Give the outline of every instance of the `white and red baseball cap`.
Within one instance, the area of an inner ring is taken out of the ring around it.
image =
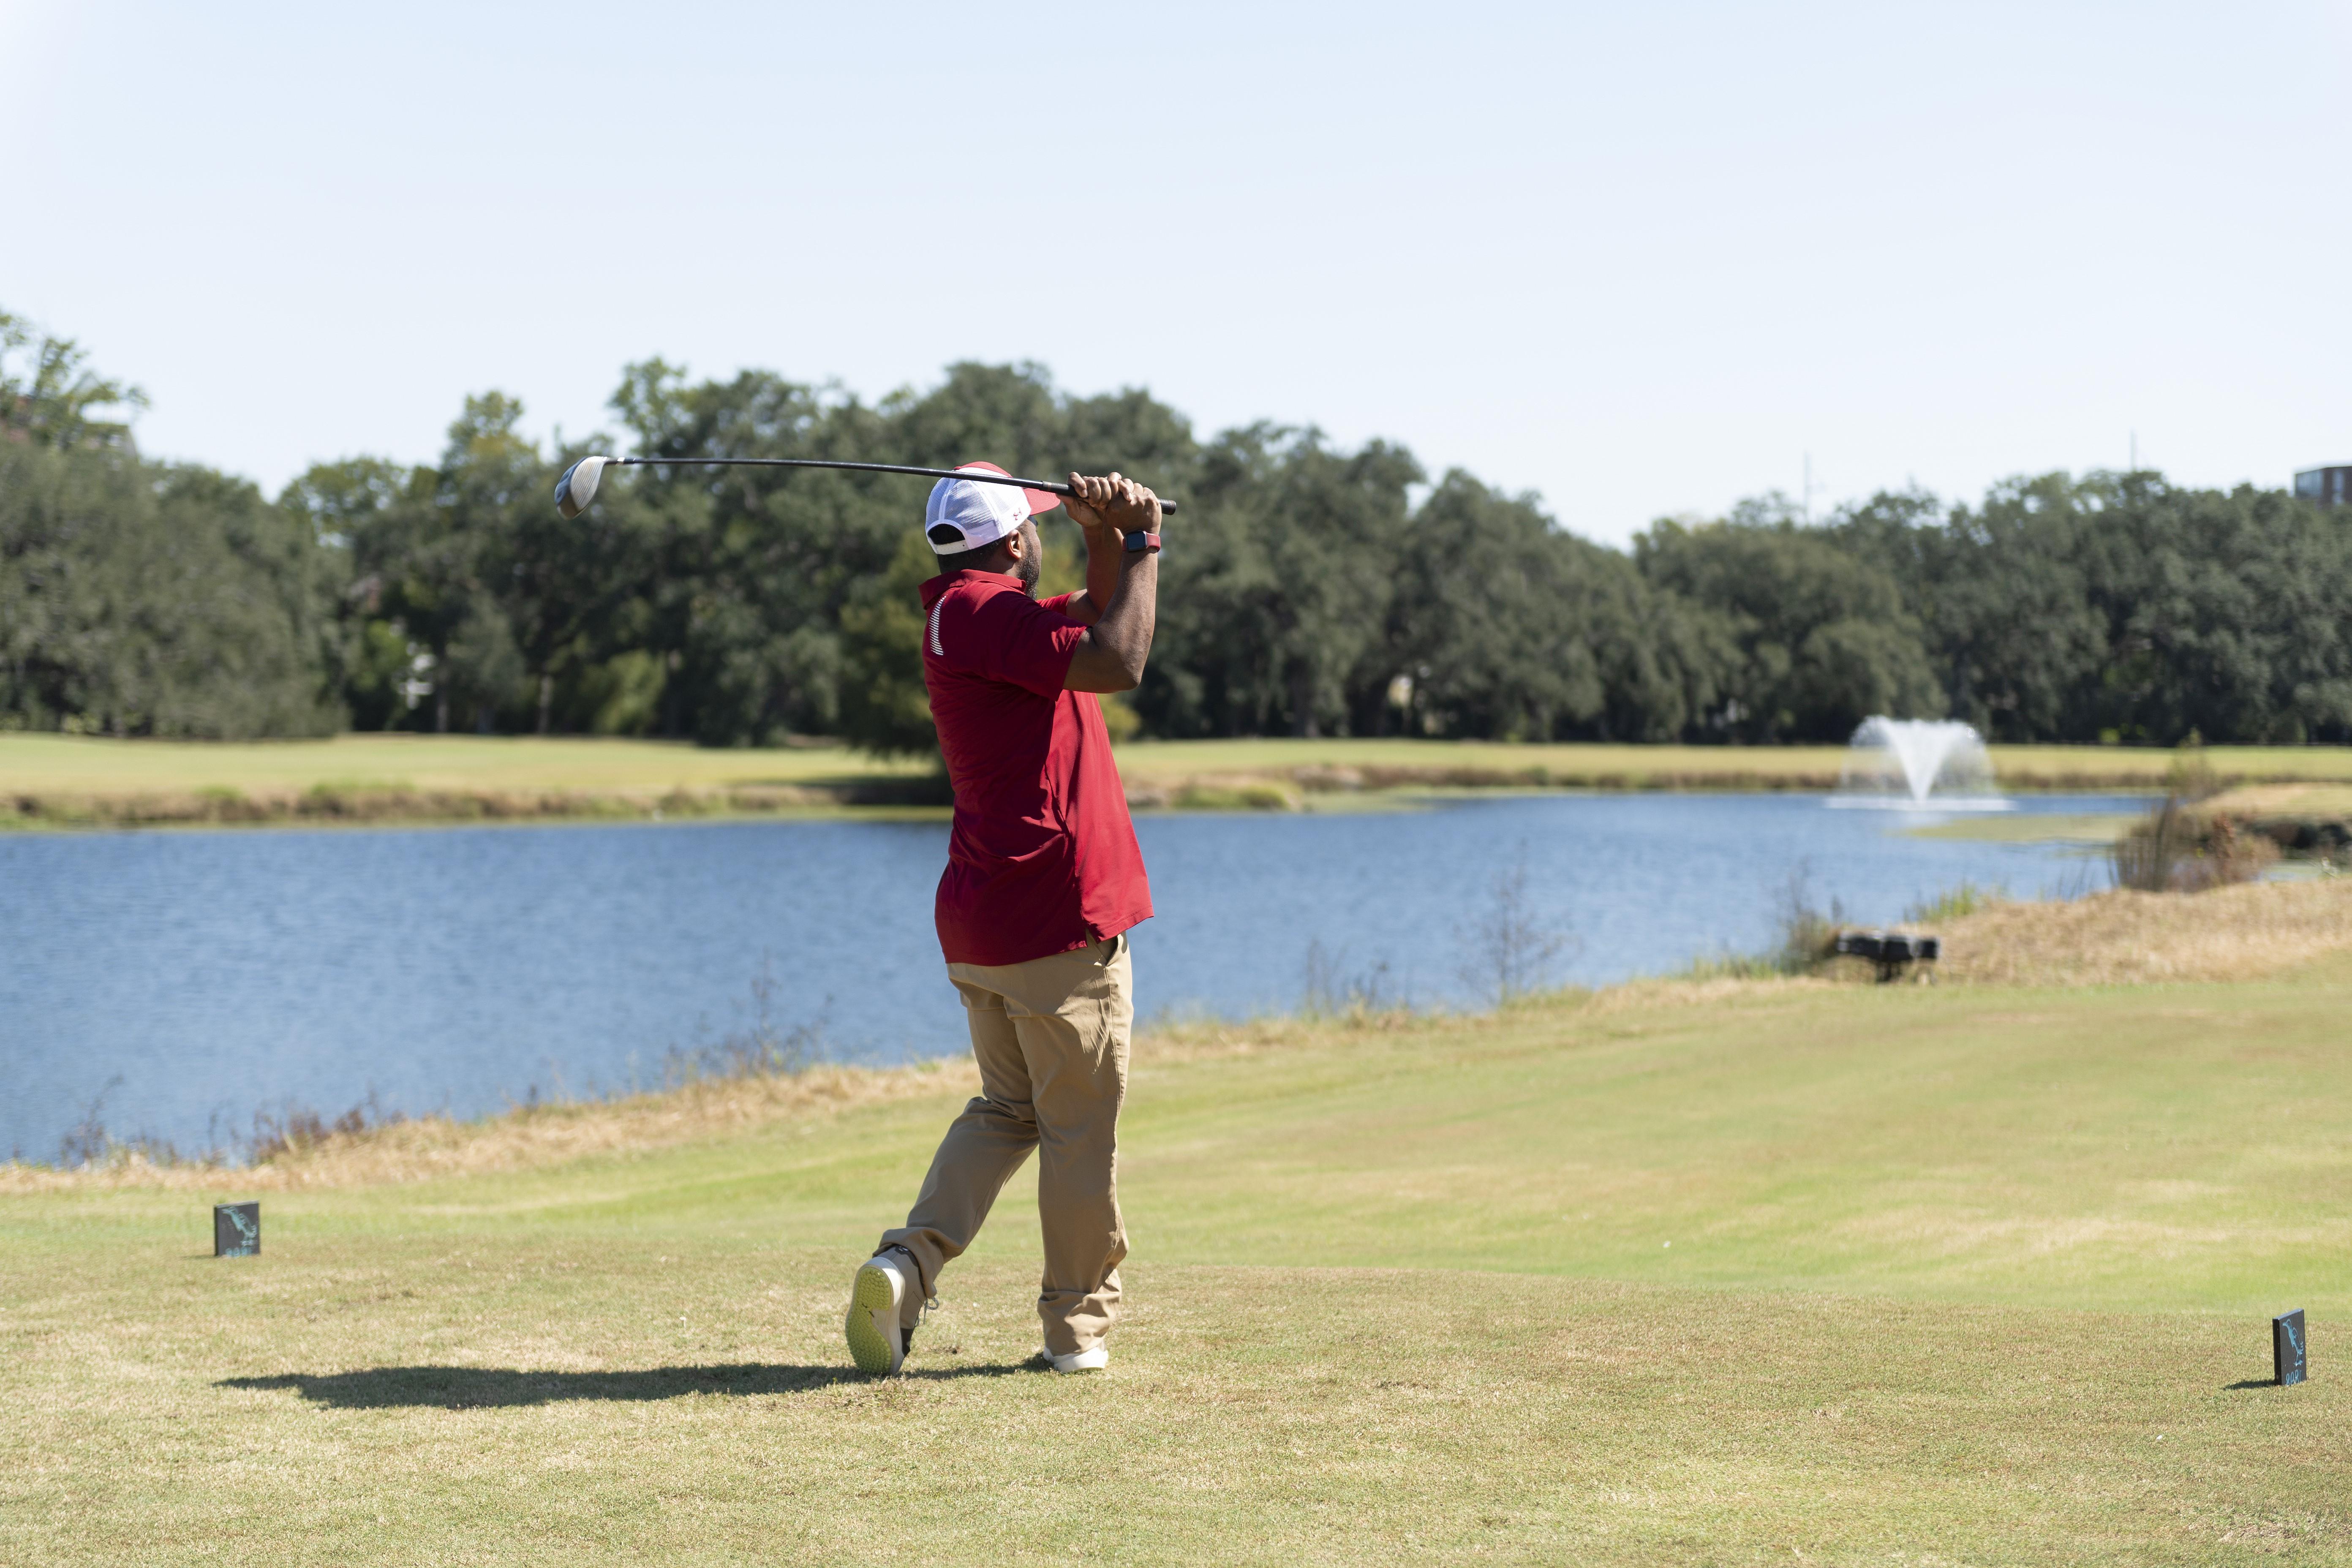
[[[1010,485],[943,479],[936,483],[928,499],[924,526],[926,536],[936,554],[954,554],[990,545],[1018,530],[1032,515],[1050,510],[1061,504],[1061,498],[1052,493]],[[990,462],[977,461],[959,465],[959,471],[982,471],[1010,478],[1006,470]]]

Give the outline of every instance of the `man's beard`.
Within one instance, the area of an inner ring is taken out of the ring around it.
[[[1013,573],[1021,584],[1025,594],[1032,598],[1035,597],[1040,576],[1040,563],[1035,552],[1024,556],[1014,563]]]

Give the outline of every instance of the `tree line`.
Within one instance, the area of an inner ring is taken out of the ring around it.
[[[1660,520],[1621,552],[1571,534],[1533,496],[1506,493],[1457,468],[1433,479],[1402,445],[1336,446],[1312,428],[1258,424],[1201,438],[1181,414],[1140,391],[1072,396],[1036,365],[951,365],[937,386],[873,401],[760,371],[700,382],[658,359],[629,367],[610,403],[630,456],[815,457],[947,466],[983,456],[1026,474],[1118,468],[1185,500],[1163,560],[1160,633],[1144,687],[1113,708],[1118,728],[1167,737],[1276,734],[1746,742],[1842,741],[1868,714],[1963,717],[2000,742],[2352,741],[2352,521],[2273,489],[2181,489],[2152,472],[2043,475],[2000,483],[1972,506],[1915,490],[1879,494],[1808,526],[1778,494],[1745,502],[1721,520]],[[927,480],[824,471],[651,468],[610,479],[591,512],[564,523],[549,499],[561,468],[606,437],[550,451],[520,434],[521,405],[497,392],[468,398],[437,461],[413,467],[365,457],[316,465],[277,496],[199,465],[150,461],[108,409],[136,409],[137,392],[93,373],[78,348],[0,314],[0,727],[205,737],[313,734],[341,729],[660,735],[731,746],[832,734],[875,751],[928,751],[916,587],[933,569],[918,527]],[[1075,539],[1047,519],[1049,587],[1076,584]]]

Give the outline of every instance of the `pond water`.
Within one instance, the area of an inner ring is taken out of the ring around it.
[[[92,1112],[116,1137],[153,1136],[189,1151],[231,1144],[261,1111],[307,1105],[331,1115],[373,1096],[380,1110],[478,1112],[530,1098],[657,1085],[670,1047],[693,1048],[749,1027],[761,974],[775,1026],[817,1028],[836,1053],[877,1062],[961,1051],[966,1041],[930,926],[931,892],[944,858],[944,822],[771,821],[699,825],[27,835],[0,838],[0,1150],[47,1161]],[[1911,837],[1920,817],[1827,809],[1808,795],[1551,795],[1451,801],[1425,810],[1361,815],[1149,816],[1137,823],[1160,914],[1134,934],[1139,1010],[1236,1016],[1297,1007],[1318,975],[1327,989],[1375,979],[1382,995],[1434,1007],[1475,997],[1501,879],[1524,868],[1526,924],[1560,941],[1551,979],[1591,984],[1675,969],[1699,954],[1767,949],[1792,873],[1852,919],[1878,922],[1965,879],[2025,895],[2074,892],[2104,880],[2097,863],[2058,846]],[[2131,810],[2137,803],[2068,797],[2021,802],[2029,814]]]

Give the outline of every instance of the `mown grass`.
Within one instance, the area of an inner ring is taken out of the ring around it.
[[[2060,814],[2020,812],[1955,816],[1903,830],[1911,837],[2008,843],[2063,844],[2103,847],[2110,846],[2146,818],[2143,814]]]
[[[602,1146],[560,1143],[472,1174],[361,1170],[265,1197],[263,1257],[210,1259],[205,1201],[243,1195],[234,1175],[196,1192],[96,1176],[0,1198],[0,1562],[1191,1562],[2161,1563],[2352,1561],[2352,1410],[2334,1340],[2352,1304],[2352,1055],[2341,1028],[2352,965],[2340,950],[2263,981],[2086,988],[1853,987],[1811,981],[1645,984],[1466,1018],[1391,1016],[1191,1029],[1139,1047],[1121,1174],[1136,1248],[1113,1371],[1089,1381],[1028,1371],[1036,1242],[1024,1176],[946,1287],[904,1379],[856,1381],[836,1340],[848,1268],[903,1207],[963,1083],[806,1100]],[[2266,1388],[2268,1314],[2310,1311],[2315,1381]]]
[[[929,759],[881,761],[827,743],[761,750],[714,750],[646,740],[353,734],[320,741],[206,744],[0,732],[0,826],[476,821],[533,818],[634,818],[942,809],[946,798]],[[1424,740],[1262,740],[1133,742],[1119,748],[1119,767],[1137,807],[1189,810],[1290,810],[1380,805],[1402,792],[1504,788],[1635,790],[1827,790],[1837,784],[1846,748],[1526,744]],[[2105,747],[1994,747],[2000,781],[2011,790],[2160,788],[2177,760],[2173,752]],[[2219,782],[2352,784],[2352,748],[2220,748],[2205,752]]]
[[[110,826],[121,824],[420,821],[556,817],[651,817],[799,811],[933,803],[928,763],[875,760],[834,745],[716,751],[672,742],[601,739],[349,734],[325,740],[228,743],[136,741],[18,733],[0,735],[0,826]]]
[[[646,789],[768,783],[803,783],[847,772],[888,771],[844,749],[826,747],[713,751],[680,742],[600,739],[352,734],[314,741],[188,742],[18,733],[0,735],[0,791],[101,794],[212,788],[257,795],[280,790],[396,788]]]

